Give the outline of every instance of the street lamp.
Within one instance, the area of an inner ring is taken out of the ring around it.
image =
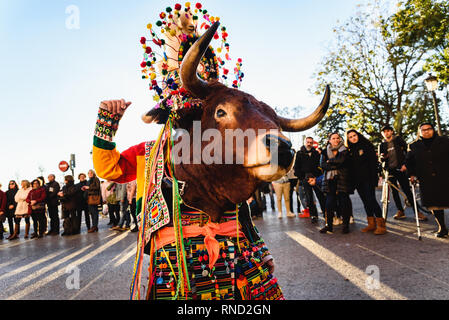
[[[441,137],[442,134],[439,114],[437,100],[435,91],[437,90],[438,86],[438,78],[429,73],[429,77],[425,79],[425,83],[428,90],[428,91],[432,93],[433,100],[434,104],[434,111],[438,129],[438,133]]]

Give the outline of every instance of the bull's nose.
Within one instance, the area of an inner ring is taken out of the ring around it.
[[[276,163],[280,166],[284,168],[288,168],[291,164],[294,158],[295,153],[292,148],[292,144],[290,141],[283,138],[279,136],[273,135],[266,135],[265,138],[265,143],[268,149],[270,150],[273,164]]]

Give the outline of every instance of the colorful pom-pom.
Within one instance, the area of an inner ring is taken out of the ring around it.
[[[177,3],[178,4],[175,4],[174,8],[176,9],[174,10],[180,11],[182,7],[181,4]]]
[[[140,43],[143,44],[147,43],[146,42],[146,38],[145,37],[141,37]]]

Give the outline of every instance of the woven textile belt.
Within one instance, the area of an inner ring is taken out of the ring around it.
[[[212,269],[219,257],[219,243],[215,238],[216,235],[224,236],[237,237],[237,225],[235,220],[222,223],[216,223],[208,222],[205,226],[193,225],[183,226],[183,234],[184,238],[196,237],[201,235],[205,236],[204,243],[209,254],[209,267]],[[158,231],[158,235],[156,238],[156,245],[158,250],[167,245],[175,242],[175,231],[173,227],[167,227]],[[244,237],[243,233],[239,230],[239,237]]]

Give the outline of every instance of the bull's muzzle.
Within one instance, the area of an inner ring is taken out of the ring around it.
[[[272,159],[271,163],[276,164],[283,168],[290,168],[295,156],[295,152],[292,148],[292,143],[288,140],[279,136],[269,134],[265,136],[265,146],[269,149]]]

